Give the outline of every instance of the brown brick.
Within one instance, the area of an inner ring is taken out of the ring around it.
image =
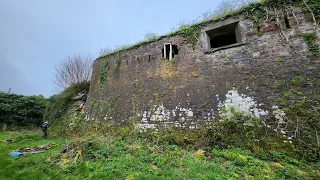
[[[266,26],[260,28],[260,29],[262,32],[266,32],[276,30],[280,28],[275,24],[271,24]]]

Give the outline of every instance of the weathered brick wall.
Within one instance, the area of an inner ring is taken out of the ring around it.
[[[110,56],[98,59],[94,63],[89,99],[86,109],[89,119],[104,120],[108,122],[124,122],[131,118],[136,118],[141,128],[158,128],[158,126],[169,126],[193,128],[207,121],[211,121],[221,113],[221,106],[232,103],[238,106],[246,106],[256,117],[268,114],[273,106],[286,106],[292,99],[283,99],[283,93],[290,91],[289,86],[291,81],[298,77],[312,81],[319,79],[319,57],[311,54],[302,34],[318,32],[312,24],[312,20],[308,12],[303,12],[297,9],[297,23],[295,19],[289,18],[290,28],[284,30],[290,41],[286,41],[280,34],[278,26],[273,22],[261,25],[260,29],[263,33],[258,33],[252,22],[240,16],[227,18],[206,24],[202,27],[202,31],[195,48],[184,38],[180,36],[164,37],[159,40]],[[238,37],[244,45],[209,53],[208,40],[204,31],[209,29],[236,21],[240,21],[236,31]],[[172,61],[164,60],[162,54],[163,43],[171,43],[178,46],[179,51]],[[100,78],[100,72],[101,66],[104,61],[109,61],[106,85],[101,87]],[[315,91],[315,85],[306,83],[300,90],[307,92]],[[119,67],[115,64],[121,60]]]

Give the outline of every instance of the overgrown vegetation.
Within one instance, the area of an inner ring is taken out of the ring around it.
[[[119,52],[116,56],[115,62],[113,64],[113,70],[114,72],[118,72],[120,67],[121,61]]]
[[[199,147],[193,146],[185,139],[181,137],[182,143],[177,143],[171,139],[180,139],[178,134],[164,137],[158,141],[154,140],[162,136],[151,136],[147,133],[135,133],[128,128],[110,127],[104,135],[92,134],[92,130],[90,136],[68,140],[51,136],[46,140],[42,140],[38,134],[19,134],[0,132],[0,154],[2,158],[0,165],[0,179],[208,179],[212,178],[217,179],[310,179],[319,177],[318,170],[320,165],[315,163],[308,163],[286,155],[285,151],[270,151],[269,153],[255,152],[246,149],[234,147],[230,145],[224,149],[219,146],[203,146]],[[28,154],[15,158],[9,157],[8,152],[21,147],[30,147],[54,142],[58,147],[36,154]],[[74,152],[74,156],[66,156],[65,148],[70,146],[70,152]],[[5,139],[16,140],[9,144]]]
[[[40,134],[31,134],[27,132],[23,132],[19,133],[15,132],[0,132],[0,154],[1,158],[0,165],[0,179],[6,180],[7,179],[39,179],[66,179],[73,175],[64,174],[60,173],[61,169],[58,165],[52,162],[49,157],[58,152],[62,147],[65,142],[65,139],[56,137],[49,136],[47,139],[42,139]],[[38,154],[28,154],[21,156],[17,158],[13,158],[8,154],[18,148],[39,146],[40,145],[47,144],[49,143],[54,143],[58,145],[58,146],[50,150],[42,152]],[[12,140],[13,142],[11,143],[7,140]]]
[[[287,136],[291,136],[294,143],[298,148],[303,158],[309,161],[319,161],[320,157],[320,136],[319,138],[320,124],[319,120],[320,118],[320,99],[309,99],[303,96],[301,100],[291,104],[288,108],[285,109],[287,122],[286,126],[286,130],[290,130],[287,132]]]
[[[0,153],[4,158],[0,165],[0,178],[5,177],[20,179],[45,179],[49,178],[64,179],[69,178],[80,179],[84,178],[91,179],[157,179],[161,178],[172,179],[195,179],[204,178],[239,179],[306,179],[319,178],[319,141],[317,133],[319,129],[319,102],[311,101],[304,98],[301,101],[294,103],[285,111],[287,115],[287,127],[285,136],[271,128],[262,124],[256,119],[234,112],[234,116],[230,118],[222,118],[193,130],[185,130],[170,128],[165,130],[141,132],[135,125],[135,121],[129,121],[123,126],[109,124],[104,121],[87,121],[85,113],[77,113],[69,106],[59,119],[53,122],[49,129],[49,137],[48,141],[41,140],[40,135],[33,134],[11,135],[0,133],[0,138],[5,138],[11,140],[0,142]],[[22,156],[15,160],[8,156],[8,152],[19,147],[25,147],[44,144],[49,142],[56,143],[58,147],[40,154]],[[59,97],[71,97],[84,88],[79,85],[61,93]],[[294,77],[290,82],[294,87],[298,87],[302,82],[303,77]],[[52,137],[53,134],[75,139],[63,146],[64,142],[61,138]],[[292,134],[289,130],[295,129],[296,134],[292,139],[287,137]],[[68,152],[62,153],[66,147],[70,148]],[[19,166],[19,171],[12,171]],[[45,174],[39,173],[42,169]]]
[[[320,53],[320,48],[319,43],[318,45],[316,41],[317,39],[317,35],[314,33],[310,34],[304,34],[304,39],[306,42],[312,54],[317,55],[319,55]]]
[[[28,126],[37,125],[43,120],[43,116],[45,109],[46,105],[48,101],[46,98],[41,95],[37,96],[25,96],[21,95],[4,93],[5,92],[0,92],[0,122],[3,123],[9,124],[16,126]]]
[[[179,32],[179,34],[187,39],[188,43],[192,44],[193,48],[194,49],[196,45],[197,41],[198,43],[198,38],[200,34],[200,29],[194,26],[185,26],[181,27],[181,28]]]
[[[158,38],[157,34],[152,32],[148,32],[144,35],[144,39],[148,41],[151,41]]]
[[[292,8],[298,6],[307,10],[312,14],[315,25],[318,25],[317,22],[320,22],[320,2],[317,0],[308,0],[310,1],[302,0],[261,0],[259,1],[235,1],[237,2],[229,1],[223,1],[218,8],[214,11],[208,11],[203,14],[203,20],[199,22],[194,21],[190,24],[182,23],[179,28],[165,35],[161,36],[157,36],[153,33],[150,34],[150,38],[146,38],[142,41],[131,45],[124,45],[112,50],[109,48],[105,53],[101,54],[100,58],[118,53],[123,51],[128,50],[147,43],[166,37],[170,37],[176,35],[180,35],[186,38],[188,42],[194,46],[200,33],[200,28],[207,23],[229,15],[238,14],[242,13],[254,22],[255,26],[258,27],[261,23],[266,22],[272,20],[270,19],[276,20],[276,24],[280,27],[280,31],[283,38],[289,40],[283,29],[281,21],[283,21],[285,16],[292,13],[295,18],[297,18]],[[228,7],[232,4],[232,7]]]
[[[284,92],[280,103],[284,106],[290,102],[289,107],[282,109],[276,109],[273,113],[275,119],[263,119],[263,122],[253,117],[244,116],[235,109],[230,110],[233,114],[232,118],[223,116],[195,130],[187,130],[171,128],[156,131],[149,130],[142,132],[136,126],[137,116],[125,122],[125,126],[106,123],[106,116],[101,117],[100,121],[89,121],[84,113],[77,113],[72,108],[75,101],[74,97],[85,89],[89,89],[89,83],[83,83],[73,84],[62,92],[49,98],[49,102],[45,114],[45,119],[51,122],[49,130],[49,139],[43,141],[38,134],[16,134],[0,133],[0,154],[3,158],[0,162],[0,179],[10,178],[15,179],[159,179],[300,179],[320,178],[319,170],[320,148],[319,132],[320,128],[320,102],[318,98],[309,99],[298,89],[305,77],[296,74],[287,85],[297,87]],[[269,16],[269,10],[264,7],[270,3],[275,3],[272,12],[279,8],[284,8],[294,3],[300,3],[304,1],[282,1],[268,0],[261,3],[255,3],[241,9],[257,23]],[[46,152],[32,155],[26,155],[13,159],[7,153],[19,147],[25,147],[44,144],[49,142],[58,144],[56,148]],[[119,69],[120,63],[119,52],[137,45],[117,50],[111,54],[119,53],[113,64],[104,59],[100,68],[100,88],[106,88],[109,64],[116,73]],[[201,23],[184,26],[170,35],[179,34],[194,46],[200,33]],[[312,52],[319,52],[319,47],[315,43],[314,34],[308,34],[304,37]],[[1,120],[9,118],[9,114],[2,115],[12,110],[1,102],[0,106]],[[142,112],[136,107],[135,101],[140,99],[135,93],[132,98],[132,106],[136,113]],[[290,98],[294,93],[300,97],[299,101],[291,102]],[[70,142],[62,138],[52,137],[53,134],[75,139]],[[171,65],[168,70],[162,74],[166,77],[172,75]],[[29,107],[30,104],[16,103],[22,106],[15,106],[16,110],[22,107]],[[143,43],[152,41],[157,39],[151,35]],[[318,6],[310,4],[311,9]],[[226,111],[225,107],[221,107],[222,112]],[[311,0],[307,3],[319,3]],[[106,102],[107,106],[111,106],[111,102]],[[282,58],[277,62],[284,62]],[[316,11],[314,16],[318,17]],[[14,114],[10,118],[15,118]],[[286,114],[285,118],[282,114]]]
[[[77,117],[72,110],[58,122],[53,125],[54,131],[59,135],[72,135],[81,136],[90,132],[90,134],[95,133],[108,136],[119,136],[123,138],[138,136],[142,136],[153,142],[162,143],[168,143],[184,147],[201,148],[210,147],[229,148],[230,146],[240,148],[247,149],[254,153],[267,156],[270,152],[277,151],[286,151],[286,155],[294,158],[303,159],[310,161],[318,161],[319,157],[319,146],[317,143],[317,137],[315,133],[319,130],[319,124],[317,120],[320,114],[316,112],[319,105],[315,104],[310,101],[306,101],[301,104],[294,104],[284,111],[287,115],[285,121],[285,128],[280,128],[276,120],[273,126],[273,119],[265,120],[270,126],[266,126],[259,120],[252,117],[244,116],[240,113],[234,113],[233,118],[223,118],[207,124],[195,130],[184,130],[174,129],[159,130],[154,135],[154,131],[150,131],[146,134],[140,134],[138,129],[135,128],[136,121],[135,117],[130,121],[126,121],[125,127],[110,124],[106,124],[104,120],[91,122],[85,120],[85,113]],[[281,133],[285,131],[286,135]]]
[[[63,90],[60,94],[54,95],[49,98],[49,103],[45,111],[44,118],[44,119],[50,121],[48,122],[52,122],[57,119],[64,115],[66,111],[77,100],[73,98],[77,96],[77,95],[85,90],[88,90],[90,86],[90,82],[81,82],[83,83],[78,83],[72,84],[67,88]]]
[[[99,75],[100,79],[100,86],[101,88],[105,88],[107,83],[107,78],[109,66],[109,62],[108,60],[104,60],[102,63],[101,68],[100,66],[100,71]]]

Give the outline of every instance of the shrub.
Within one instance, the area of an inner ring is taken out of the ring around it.
[[[66,111],[69,107],[69,106],[73,104],[76,100],[74,99],[73,98],[86,89],[89,89],[90,85],[90,82],[83,82],[81,83],[76,83],[72,84],[67,88],[63,90],[60,94],[54,95],[49,98],[49,103],[45,111],[44,118],[49,121],[52,121],[62,116]]]
[[[0,92],[0,122],[19,126],[35,125],[40,123],[43,119],[43,115],[45,110],[46,105],[48,101],[46,98],[41,95],[37,96],[26,96],[14,94],[10,94],[2,92]]]

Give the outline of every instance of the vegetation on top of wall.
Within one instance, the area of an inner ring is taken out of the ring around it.
[[[277,23],[280,28],[282,36],[287,39],[286,35],[282,30],[282,23],[280,22],[281,16],[290,11],[295,15],[293,11],[293,7],[299,7],[304,8],[310,11],[313,15],[315,21],[319,21],[320,17],[320,2],[317,0],[309,0],[308,2],[304,0],[260,0],[260,1],[247,4],[237,9],[233,9],[216,16],[206,19],[202,21],[187,25],[184,25],[175,31],[174,31],[162,36],[157,36],[154,34],[148,38],[140,42],[130,45],[121,46],[121,47],[111,52],[101,55],[98,59],[108,56],[140,46],[144,44],[150,43],[161,39],[167,37],[175,36],[176,35],[180,35],[186,38],[188,42],[194,46],[200,34],[200,29],[207,24],[218,20],[223,19],[228,16],[231,16],[239,14],[243,14],[251,20],[253,21],[256,26],[271,19],[271,18],[276,19]]]
[[[319,43],[318,45],[316,41],[317,39],[317,35],[315,33],[311,33],[309,34],[304,34],[304,39],[306,42],[312,54],[317,55],[319,55],[320,53],[320,48]]]
[[[297,17],[294,11],[294,7],[299,7],[308,10],[312,15],[314,23],[317,27],[317,22],[320,18],[320,14],[319,10],[320,8],[320,4],[318,0],[312,0],[308,1],[302,0],[264,0],[259,3],[252,3],[245,7],[242,10],[249,19],[253,21],[254,24],[257,28],[261,24],[266,22],[275,21],[275,22],[279,28],[281,36],[288,41],[289,39],[285,32],[285,27],[283,27],[284,18],[292,14],[298,25],[299,23]],[[262,34],[258,32],[259,35]]]
[[[45,110],[46,104],[49,102],[46,98],[41,95],[37,96],[26,96],[14,94],[10,94],[2,92],[0,92],[0,122],[3,123],[13,124],[18,126],[35,125],[39,124],[43,119],[43,115]]]

